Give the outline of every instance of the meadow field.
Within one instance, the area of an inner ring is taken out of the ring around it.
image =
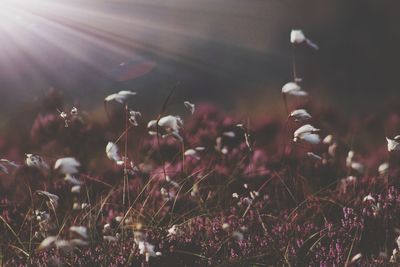
[[[174,91],[182,85],[172,85],[162,105],[153,107],[159,115],[149,120],[131,104],[133,99],[140,101],[140,94],[128,90],[116,91],[104,97],[102,112],[106,120],[99,120],[93,112],[66,102],[59,91],[52,89],[40,97],[42,103],[31,109],[29,131],[21,133],[22,129],[9,129],[0,136],[1,159],[0,164],[0,215],[1,243],[0,260],[3,266],[395,266],[400,263],[400,222],[399,163],[400,139],[395,132],[400,126],[400,116],[397,112],[388,113],[385,120],[372,116],[360,121],[337,115],[333,108],[324,108],[305,90],[296,71],[298,67],[293,56],[293,80],[279,88],[286,113],[281,116],[266,116],[257,120],[232,116],[214,105],[193,103],[189,100],[179,103],[181,109],[175,110]],[[305,49],[318,49],[317,45],[306,37],[301,30],[292,30],[290,38],[294,55]],[[370,142],[370,136],[377,138]]]

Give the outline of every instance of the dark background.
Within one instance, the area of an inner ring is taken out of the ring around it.
[[[376,1],[322,0],[308,1],[267,0],[177,0],[115,1],[50,1],[32,0],[25,4],[0,11],[0,121],[5,122],[17,111],[38,102],[51,86],[62,91],[69,106],[78,100],[84,109],[101,109],[104,96],[121,89],[138,91],[138,110],[158,110],[170,88],[179,81],[179,86],[173,101],[177,103],[186,99],[197,103],[203,101],[215,103],[228,110],[233,110],[237,113],[258,114],[283,111],[280,95],[281,86],[291,79],[292,49],[288,38],[292,28],[302,28],[306,35],[320,46],[320,51],[315,51],[307,47],[300,47],[295,51],[300,75],[304,80],[303,86],[319,104],[337,108],[339,112],[355,114],[373,113],[397,106],[399,95],[400,30],[399,1]],[[128,62],[127,68],[140,66],[147,62],[155,63],[156,67],[146,76],[121,82],[115,79],[116,73],[124,71],[121,62]]]

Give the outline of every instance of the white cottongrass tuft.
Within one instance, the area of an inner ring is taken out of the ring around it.
[[[399,235],[396,240],[396,243],[398,247],[399,250],[400,248],[400,235]]]
[[[392,252],[392,256],[390,257],[390,261],[391,263],[395,263],[398,262],[398,258],[400,258],[400,254],[398,250],[399,249],[394,248]]]
[[[191,113],[193,115],[195,111],[195,104],[190,103],[189,101],[185,101],[184,104],[184,105]]]
[[[321,141],[320,136],[317,134],[303,134],[305,135],[301,135],[300,134],[299,139],[307,143],[315,145],[320,143]]]
[[[177,227],[178,226],[174,225],[172,227],[167,230],[168,234],[168,236],[175,236],[177,231]]]
[[[88,237],[88,231],[87,227],[81,226],[71,226],[69,229],[70,232],[76,234],[85,239],[89,238]]]
[[[67,119],[68,116],[66,112],[62,111],[61,113],[60,111],[60,117],[63,119]]]
[[[373,198],[371,194],[369,194],[363,198],[363,202],[375,202],[376,201],[375,198]]]
[[[250,194],[250,196],[253,200],[259,196],[259,192],[257,191],[251,191]]]
[[[139,125],[138,122],[138,118],[142,116],[142,114],[140,112],[131,110],[130,112],[129,110],[129,121],[133,126],[137,127]]]
[[[7,159],[0,159],[0,162],[15,168],[19,168],[17,167],[21,166],[13,161],[11,161]]]
[[[19,166],[19,165],[12,161],[5,159],[0,159],[0,172],[2,172],[6,174],[9,174],[9,168],[7,167],[18,168]]]
[[[183,126],[183,122],[181,118],[178,116],[169,115],[159,119],[158,124],[159,127],[161,128],[160,131],[161,136],[164,138],[168,136],[172,136],[179,140],[179,141],[183,141],[183,139],[180,134],[179,131]],[[149,134],[152,135],[156,135],[157,133],[156,129],[157,127],[157,120],[153,120],[148,123],[147,127],[149,130]]]
[[[319,47],[304,35],[303,31],[298,29],[295,29],[291,31],[290,38],[290,42],[293,44],[300,44],[305,42],[308,45],[314,49],[318,51]]]
[[[298,44],[302,43],[307,39],[302,31],[303,30],[292,30],[290,36],[290,42],[294,44]]]
[[[350,150],[348,153],[346,160],[346,166],[349,167],[350,167],[354,157],[354,151]]]
[[[354,255],[351,260],[350,262],[352,263],[356,262],[362,258],[362,254],[361,253],[357,253],[359,254]]]
[[[234,231],[232,234],[232,236],[235,240],[240,241],[241,241],[245,238],[244,237],[243,233],[242,233],[238,231]]]
[[[66,175],[71,175],[75,174],[79,172],[78,169],[80,166],[80,164],[75,158],[71,157],[64,157],[66,158],[61,158],[56,161],[54,167],[54,169],[57,169],[62,173]]]
[[[49,206],[55,208],[58,206],[59,197],[57,195],[50,193],[46,191],[39,190],[35,192],[40,196],[45,197],[48,201]]]
[[[387,148],[389,152],[396,151],[400,151],[400,135],[398,135],[393,138],[395,139],[391,139],[387,137],[386,136],[387,144]]]
[[[222,224],[222,228],[224,231],[228,231],[230,228],[230,227],[229,223],[224,223]]]
[[[79,194],[81,190],[81,186],[79,185],[74,185],[73,187],[72,185],[71,192],[71,193],[75,194]]]
[[[378,168],[378,170],[379,174],[383,176],[384,175],[386,175],[389,169],[389,163],[387,162],[383,162],[385,163],[380,164]]]
[[[314,133],[319,131],[319,129],[318,129],[313,126],[309,124],[305,124],[307,125],[304,125],[297,129],[294,133],[294,137],[297,137],[303,134],[309,134]]]
[[[103,228],[103,233],[105,234],[110,232],[111,231],[111,227],[109,223],[108,223],[104,225]]]
[[[328,135],[324,138],[322,142],[325,144],[331,145],[333,142],[333,135],[330,134]]]
[[[156,128],[157,120],[153,120],[149,121],[147,125],[148,133],[151,135],[157,135],[156,129],[154,128]]]
[[[338,147],[337,143],[331,143],[333,144],[329,145],[328,149],[328,153],[331,157],[335,157],[336,155],[337,147]]]
[[[357,181],[357,177],[351,175],[347,177],[346,178],[345,180],[350,183],[358,182]]]
[[[162,187],[160,190],[161,196],[163,197],[164,201],[169,201],[174,198],[175,198],[175,193]]]
[[[35,210],[36,220],[40,222],[41,221],[46,221],[50,219],[50,214],[44,211]]]
[[[195,158],[197,160],[201,159],[200,158],[197,151],[194,149],[189,149],[185,151],[184,154],[185,156]]]
[[[108,158],[116,163],[116,164],[121,165],[124,163],[124,162],[118,152],[119,151],[118,147],[115,143],[111,142],[108,142],[107,146],[106,144],[106,154]]]
[[[294,136],[293,141],[296,142],[299,140],[312,144],[319,144],[321,141],[320,136],[315,133],[319,131],[320,130],[309,124],[306,124],[297,129],[294,133]]]
[[[228,132],[224,132],[223,135],[224,136],[230,138],[235,138],[236,135],[235,132],[231,131],[226,131]]]
[[[60,116],[64,121],[65,125],[64,125],[66,128],[70,126],[69,125],[70,119],[69,121],[68,116],[66,112],[62,111],[60,111],[58,110],[60,114]]]
[[[216,141],[215,149],[221,153],[225,155],[228,154],[229,151],[227,146],[223,146],[222,139],[222,137],[218,137],[217,136]]]
[[[357,181],[357,177],[353,176],[349,176],[345,178],[346,181],[350,183],[353,183]]]
[[[293,111],[289,114],[289,118],[292,118],[294,121],[299,122],[303,122],[308,120],[312,118],[312,116],[304,109],[298,109]]]
[[[293,82],[287,82],[282,88],[282,93],[287,95],[298,96],[306,96],[308,95],[307,92],[303,91],[299,85],[297,83]]]
[[[200,194],[199,189],[199,187],[197,183],[195,183],[192,188],[191,192],[191,196],[194,198],[198,198],[199,196],[199,192]]]
[[[308,93],[302,90],[297,90],[299,91],[292,91],[289,93],[288,94],[290,95],[300,97],[309,95],[308,94]]]
[[[49,165],[47,164],[43,158],[38,155],[30,154],[25,154],[26,156],[25,162],[27,166],[31,167],[35,167],[43,170],[47,170],[49,169]]]
[[[77,202],[74,202],[72,208],[74,210],[81,210],[81,204]]]
[[[77,116],[78,114],[78,109],[75,107],[73,107],[70,112],[71,115],[73,116]]]
[[[150,256],[155,256],[154,247],[155,246],[145,241],[139,241],[138,244],[139,249],[139,253],[142,255],[145,255],[146,253],[146,259],[148,254]]]
[[[44,250],[52,247],[57,239],[57,237],[55,236],[49,236],[43,240],[40,244],[38,248],[38,250]]]
[[[179,116],[175,116],[169,115],[168,116],[162,117],[159,121],[159,126],[169,129],[169,130],[174,132],[178,132],[181,127],[183,127],[183,122]]]
[[[151,256],[152,257],[156,257],[162,254],[160,253],[156,253],[154,250],[154,248],[155,246],[151,244],[146,241],[139,241],[138,244],[139,252],[141,255],[145,255],[146,262],[149,262]]]
[[[350,166],[352,167],[350,168],[356,171],[360,174],[363,174],[365,169],[364,165],[358,162],[352,162]]]
[[[107,96],[105,99],[106,102],[113,101],[115,101],[122,104],[129,96],[133,96],[136,95],[136,92],[128,91],[122,90],[124,91],[120,91],[117,93],[112,94]]]
[[[348,153],[346,160],[346,166],[354,170],[360,174],[363,174],[365,169],[364,165],[358,162],[354,161],[354,157],[355,155],[354,151],[350,150]]]
[[[167,236],[170,237],[176,236],[178,237],[182,235],[183,234],[182,230],[179,229],[177,225],[173,225],[172,227],[167,230],[168,234]]]
[[[297,83],[293,82],[289,82],[285,84],[282,88],[282,93],[287,94],[288,94],[293,91],[300,91],[301,89],[301,88]]]

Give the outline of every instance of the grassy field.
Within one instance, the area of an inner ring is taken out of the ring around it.
[[[304,84],[298,75],[295,55],[305,49],[318,49],[317,44],[307,38],[301,30],[292,31],[290,40],[293,47],[293,80],[282,86],[282,105],[286,110],[285,118],[267,116],[254,120],[248,117],[233,117],[213,105],[193,103],[189,100],[179,104],[181,109],[175,111],[174,86],[162,106],[153,106],[159,116],[149,119],[132,105],[132,99],[140,102],[140,94],[130,91],[120,91],[104,97],[104,120],[80,106],[65,102],[56,89],[41,97],[42,104],[32,108],[25,118],[10,125],[0,133],[0,260],[3,266],[397,266],[400,262],[400,202],[399,181],[400,139],[397,135],[400,123],[400,114],[396,111],[389,113],[385,119],[373,115],[362,120],[339,116],[334,109],[325,108],[302,88]]]

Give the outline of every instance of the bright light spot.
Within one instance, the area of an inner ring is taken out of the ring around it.
[[[14,22],[20,22],[24,20],[28,17],[32,15],[38,8],[42,7],[46,0],[0,0],[0,25],[4,25],[11,24]]]

